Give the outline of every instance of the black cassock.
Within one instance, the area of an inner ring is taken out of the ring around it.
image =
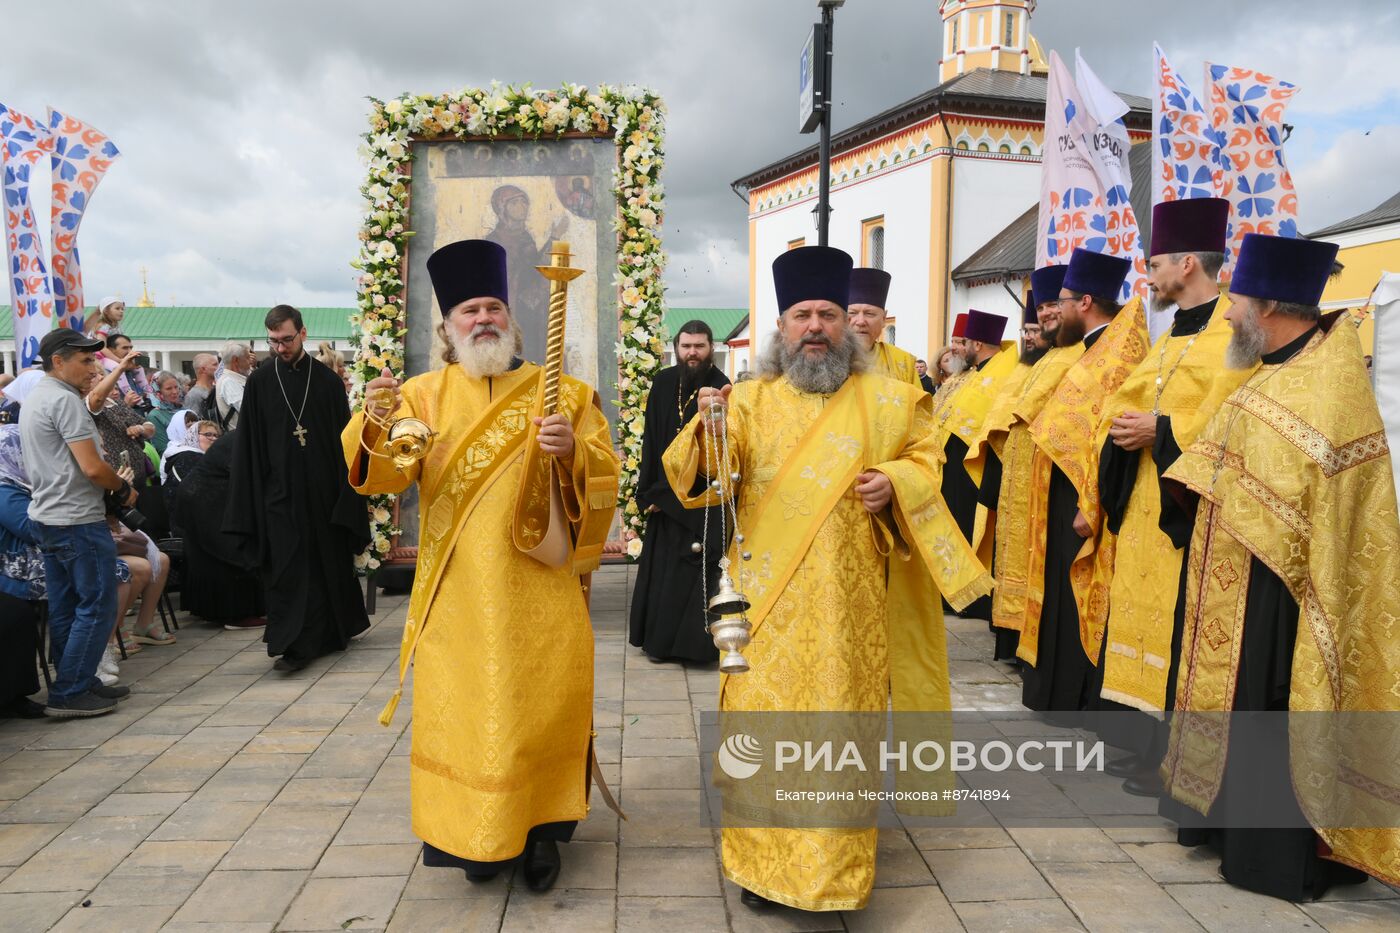
[[[306,661],[346,647],[350,638],[369,626],[352,560],[370,541],[366,501],[350,488],[339,435],[351,416],[343,383],[330,369],[305,354],[291,367],[274,357],[249,375],[241,406],[223,529],[239,538],[246,561],[261,571],[267,602],[266,640],[269,655]],[[295,415],[306,399],[300,422],[305,443],[299,442]]]
[[[223,512],[217,505],[227,501],[237,431],[221,436],[203,455],[191,453],[179,455],[190,459],[173,496],[172,517],[182,530],[184,565],[181,593],[181,608],[209,621],[226,622],[261,617],[266,614],[266,604],[258,567],[245,566],[246,556],[240,548],[241,539],[223,530]]]
[[[1032,710],[1070,712],[1086,709],[1090,698],[1090,673],[1092,665],[1082,646],[1079,629],[1079,617],[1070,579],[1070,568],[1084,541],[1072,527],[1078,509],[1078,494],[1073,484],[1058,466],[1052,466],[1047,505],[1047,533],[1043,588],[1044,595],[1039,629],[1036,666],[1022,665],[1023,705]],[[1084,339],[1085,349],[1089,348],[1105,333],[1103,326]]]
[[[702,538],[706,513],[709,519],[709,588],[714,591],[718,574],[717,562],[726,543],[719,536],[719,509],[685,509],[671,490],[662,465],[662,455],[681,429],[696,413],[695,393],[702,387],[720,388],[730,383],[726,376],[712,365],[704,380],[689,388],[684,399],[680,397],[680,366],[674,366],[660,371],[654,378],[646,406],[642,456],[639,466],[636,500],[641,511],[654,505],[660,510],[648,514],[643,547],[630,609],[629,642],[653,657],[707,663],[718,659],[718,652],[705,630],[701,586],[701,555],[693,552],[691,546]],[[705,481],[697,480],[697,493]],[[679,409],[684,403],[684,421]]]
[[[1228,883],[1260,894],[1301,902],[1319,897],[1332,885],[1366,881],[1365,873],[1319,856],[1319,838],[1299,808],[1292,786],[1286,721],[1281,714],[1289,709],[1292,665],[1300,610],[1283,581],[1255,556],[1251,559],[1233,707],[1236,714],[1222,782],[1215,803],[1206,817],[1168,797],[1160,799],[1159,813],[1178,823],[1178,843],[1187,846],[1209,845],[1221,855],[1221,874]],[[1178,546],[1189,546],[1199,497],[1177,484],[1169,484],[1170,495],[1164,496],[1161,526]],[[1293,342],[1262,357],[1265,365],[1280,365],[1301,350],[1316,331],[1312,329]],[[1173,671],[1180,664],[1180,634],[1173,638]],[[1252,720],[1239,713],[1271,711],[1275,715]],[[1184,615],[1184,600],[1178,598],[1179,615]]]

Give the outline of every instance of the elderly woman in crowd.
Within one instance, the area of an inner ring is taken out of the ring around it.
[[[0,717],[41,718],[44,707],[28,698],[41,689],[36,666],[38,606],[45,596],[43,557],[33,533],[27,513],[31,490],[22,459],[18,425],[0,425]]]
[[[262,585],[258,575],[243,565],[237,541],[222,530],[222,509],[210,507],[210,503],[223,503],[228,496],[229,476],[235,431],[213,441],[196,466],[183,480],[176,496],[175,518],[182,530],[185,550],[184,579],[181,592],[182,609],[232,630],[264,626],[266,609]]]
[[[161,452],[165,450],[169,441],[168,435],[169,425],[175,413],[181,410],[181,389],[179,381],[173,373],[163,370],[156,373],[152,380],[154,388],[153,403],[148,419],[155,429],[152,441],[156,451]]]

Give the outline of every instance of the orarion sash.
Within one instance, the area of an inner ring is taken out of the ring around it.
[[[755,634],[784,592],[828,514],[851,488],[863,465],[862,460],[868,446],[868,415],[859,389],[862,379],[848,379],[826,405],[779,470],[753,513],[759,519],[748,535],[745,548],[753,553],[756,565],[776,568],[770,575],[747,574],[753,598],[749,618]],[[737,556],[737,543],[730,557]]]
[[[484,493],[516,457],[530,433],[530,417],[540,380],[523,380],[488,409],[465,433],[448,459],[440,478],[431,489],[423,488],[421,501],[426,508],[420,530],[416,580],[410,600],[401,646],[398,686],[378,718],[387,727],[402,696],[404,679],[444,571],[464,523]]]

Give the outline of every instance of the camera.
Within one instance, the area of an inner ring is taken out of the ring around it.
[[[104,496],[107,514],[116,516],[121,523],[133,531],[141,530],[148,519],[136,508],[123,505],[119,497],[119,491],[109,491]]]

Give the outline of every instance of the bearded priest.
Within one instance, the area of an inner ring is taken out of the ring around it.
[[[399,687],[380,721],[390,722],[410,663],[415,667],[415,716],[410,761],[413,830],[423,841],[424,865],[461,867],[476,883],[492,878],[523,852],[525,884],[537,892],[552,887],[561,869],[557,842],[566,842],[588,811],[594,646],[587,605],[588,574],[598,565],[615,506],[619,468],[596,391],[576,379],[561,377],[558,412],[542,418],[544,370],[517,357],[522,337],[508,305],[506,253],[498,244],[471,239],[444,246],[426,262],[443,319],[439,327],[447,366],[399,383],[386,372],[365,387],[371,404],[376,390],[392,389],[393,405],[378,407],[377,418],[420,418],[438,434],[429,456],[400,471],[389,459],[364,453],[382,446],[381,428],[357,412],[341,436],[352,484],[363,494],[400,493],[415,482],[419,484],[421,525],[418,564],[401,647]],[[556,533],[562,533],[563,547],[547,555]]]
[[[1344,312],[1322,315],[1318,306],[1338,249],[1333,243],[1246,233],[1230,283],[1228,366],[1251,373],[1165,474],[1170,494],[1163,516],[1174,537],[1190,529],[1184,633],[1170,744],[1162,772],[1183,845],[1209,844],[1221,854],[1220,873],[1229,884],[1293,901],[1317,898],[1332,884],[1364,880],[1357,868],[1391,885],[1400,884],[1396,714],[1400,709],[1400,644],[1394,634],[1400,612],[1400,527],[1390,453],[1353,318]]]
[[[661,464],[662,454],[695,414],[699,390],[727,386],[731,382],[713,363],[713,335],[708,323],[692,319],[678,329],[674,342],[677,365],[660,370],[653,379],[645,409],[642,456],[638,469],[636,501],[646,515],[646,527],[629,614],[629,644],[641,648],[651,662],[681,661],[708,663],[718,659],[718,652],[704,627],[702,603],[712,594],[702,593],[702,580],[718,581],[718,569],[715,565],[728,542],[719,538],[721,526],[716,510],[690,510],[683,507],[672,492]],[[707,553],[712,563],[702,575],[701,559]],[[702,536],[710,534],[709,547],[700,547]]]
[[[1099,528],[1096,431],[1105,403],[1142,360],[1148,348],[1145,312],[1140,298],[1121,306],[1117,299],[1132,264],[1128,260],[1076,247],[1070,258],[1057,302],[1060,310],[1059,347],[1083,346],[1082,354],[1065,372],[1029,429],[1035,448],[1029,482],[1030,560],[1027,577],[1043,583],[1039,591],[1029,590],[1017,653],[1022,662],[1023,704],[1034,711],[1074,712],[1086,708],[1089,698],[1089,671],[1098,654],[1098,634],[1081,625],[1086,616],[1073,575],[1077,563],[1092,555]],[[1093,564],[1079,564],[1091,573]]]
[[[697,477],[738,473],[738,523],[746,539],[729,552],[751,602],[752,643],[744,650],[752,670],[720,681],[721,712],[860,712],[884,714],[892,691],[894,710],[948,710],[949,694],[944,626],[901,624],[920,617],[916,612],[886,613],[886,567],[896,561],[914,561],[958,608],[990,591],[991,580],[955,524],[937,489],[940,452],[932,434],[930,401],[920,387],[870,373],[869,353],[850,331],[847,314],[851,258],[841,250],[806,246],[782,253],[772,265],[779,308],[778,330],[760,359],[759,378],[725,389],[700,391],[700,416],[670,446],[663,461],[674,492],[688,508],[713,504],[713,492],[691,496]],[[743,889],[742,902],[756,910],[771,901],[811,911],[861,909],[874,883],[877,830],[872,822],[839,828],[780,828],[735,824],[727,809],[721,843],[724,874]],[[716,412],[725,418],[730,460],[724,463],[714,435]]]
[[[848,317],[851,330],[872,355],[872,371],[899,381],[922,385],[917,368],[917,361],[913,355],[885,341],[883,337],[888,318],[886,306],[892,276],[884,270],[872,268],[856,268],[851,271]]]

